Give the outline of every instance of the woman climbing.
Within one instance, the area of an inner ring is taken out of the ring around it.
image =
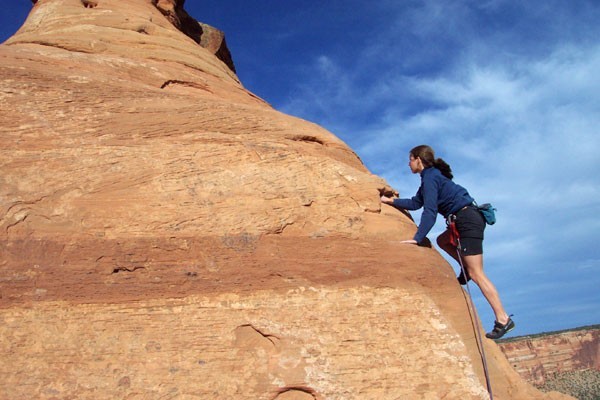
[[[409,154],[409,166],[413,174],[419,173],[421,177],[421,185],[415,196],[409,199],[394,199],[385,196],[381,197],[381,202],[407,210],[415,210],[424,208],[418,229],[413,239],[401,242],[418,245],[422,243],[434,225],[438,212],[446,218],[450,217],[455,218],[455,223],[459,234],[461,247],[459,251],[467,275],[462,273],[457,279],[462,286],[472,279],[478,286],[493,310],[496,319],[493,330],[485,335],[491,339],[499,339],[516,326],[503,307],[498,293],[495,287],[483,271],[483,252],[482,245],[485,220],[474,204],[474,200],[463,187],[454,183],[450,166],[442,159],[436,158],[432,147],[421,145],[412,149]],[[455,260],[460,263],[457,249],[451,242],[451,232],[447,230],[436,238],[438,245]]]

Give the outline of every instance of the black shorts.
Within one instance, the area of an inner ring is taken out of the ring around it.
[[[482,243],[484,238],[484,231],[486,224],[483,215],[473,206],[468,206],[456,213],[456,227],[459,233],[460,237],[461,251],[462,255],[474,255],[483,254],[483,247]]]

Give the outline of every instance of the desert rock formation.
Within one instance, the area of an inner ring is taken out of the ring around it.
[[[38,0],[23,27],[0,47],[0,168],[0,398],[247,399],[485,399],[487,395],[479,354],[464,296],[450,267],[434,249],[401,245],[395,239],[412,235],[416,227],[405,214],[379,203],[380,193],[393,191],[382,179],[371,174],[345,143],[315,124],[279,113],[240,84],[221,33],[190,20],[180,1],[122,0]],[[518,377],[494,342],[485,342],[496,399],[564,398],[539,392]]]
[[[546,379],[554,374],[589,369],[600,371],[600,325],[579,329],[507,339],[500,342],[500,347],[517,372],[525,379],[537,385],[545,384]]]

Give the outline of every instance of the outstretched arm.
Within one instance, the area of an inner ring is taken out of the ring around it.
[[[420,189],[413,198],[409,199],[395,199],[390,197],[384,196],[381,197],[381,202],[385,204],[391,205],[397,208],[401,208],[407,210],[415,210],[420,209],[423,203],[420,194]],[[416,240],[412,239],[402,241],[399,243],[412,244],[418,244]]]

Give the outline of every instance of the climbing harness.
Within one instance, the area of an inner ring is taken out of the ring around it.
[[[480,331],[479,332],[477,321],[479,320],[473,301],[467,277],[468,276],[462,260],[461,251],[460,236],[455,222],[456,220],[456,215],[450,214],[446,220],[447,227],[450,233],[450,243],[456,248],[458,261],[461,268],[462,273],[465,278],[468,296],[468,304],[471,312],[472,324],[474,328],[474,332],[477,339],[482,361],[487,388],[489,394],[490,400],[493,400],[493,397],[490,378],[484,349]],[[473,320],[473,316],[475,316],[475,320]]]

